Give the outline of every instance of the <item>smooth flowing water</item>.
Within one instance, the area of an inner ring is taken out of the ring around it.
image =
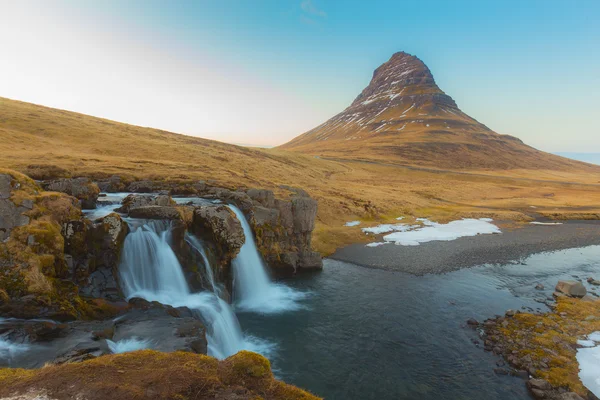
[[[558,279],[581,279],[593,294],[596,290],[584,281],[589,276],[600,277],[600,246],[534,255],[516,264],[474,267],[442,275],[415,276],[389,271],[369,269],[326,259],[324,272],[310,276],[298,276],[287,283],[295,289],[312,291],[313,295],[306,300],[307,307],[292,313],[267,316],[254,314],[240,314],[240,322],[248,332],[276,343],[278,351],[270,357],[278,377],[289,383],[295,384],[329,400],[342,399],[499,399],[530,399],[524,381],[514,377],[495,375],[493,371],[499,358],[483,351],[477,332],[466,326],[465,322],[472,317],[481,321],[510,309],[548,310],[541,302],[550,297]],[[547,288],[542,291],[534,289],[538,282]],[[471,341],[479,341],[478,347]]]
[[[229,207],[235,214],[242,225],[246,240],[239,253],[232,263],[234,275],[234,297],[236,310],[268,314],[273,314],[297,310],[303,307],[300,301],[310,295],[309,292],[295,290],[286,285],[273,282],[269,276],[265,265],[254,241],[253,232],[243,213],[237,207],[230,205]]]
[[[236,316],[229,305],[212,292],[191,293],[179,262],[169,244],[171,232],[171,223],[163,221],[152,221],[142,225],[127,236],[123,251],[120,269],[120,277],[122,288],[127,298],[140,297],[150,301],[156,301],[176,307],[187,307],[198,312],[206,324],[208,331],[207,337],[209,354],[219,358],[224,358],[244,349],[262,352],[267,350],[262,344],[243,335]]]
[[[203,274],[209,284],[212,291],[220,297],[223,289],[221,284],[215,281],[214,273],[210,262],[206,252],[205,247],[201,240],[194,235],[186,231],[185,238],[186,242],[199,254],[202,259],[203,263]]]

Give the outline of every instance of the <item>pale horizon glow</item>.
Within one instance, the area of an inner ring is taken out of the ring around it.
[[[394,18],[381,10],[402,7],[407,16],[419,11],[418,6],[382,0],[367,10],[359,0],[340,3],[324,0],[270,0],[255,4],[234,0],[230,3],[203,1],[117,1],[21,0],[17,2],[0,0],[0,42],[3,61],[0,65],[0,96],[141,126],[145,126],[227,142],[264,146],[279,145],[313,128],[346,108],[368,83],[374,69],[389,58],[394,51],[405,50],[420,57],[430,67],[440,88],[454,98],[462,110],[497,132],[517,136],[530,145],[551,152],[600,152],[600,134],[595,115],[600,101],[599,56],[596,52],[599,36],[594,14],[600,7],[584,0],[567,16],[558,1],[493,6],[459,0],[450,5],[432,0],[430,19]],[[402,29],[411,31],[422,29],[423,34],[408,36]],[[355,25],[359,19],[366,28],[357,33]],[[529,21],[533,26],[522,32],[523,21]],[[573,70],[565,70],[572,62]]]

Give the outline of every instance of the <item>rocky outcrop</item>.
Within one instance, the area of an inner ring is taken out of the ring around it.
[[[311,244],[312,231],[314,230],[317,211],[317,202],[302,191],[292,196],[290,200],[275,199],[273,192],[265,190],[248,190],[247,195],[253,200],[253,206],[246,212],[249,217],[249,221],[255,233],[257,245],[268,264],[274,267],[295,272],[304,269],[322,269],[322,260],[319,253],[312,251]]]
[[[244,214],[252,227],[258,247],[265,260],[270,266],[283,273],[322,268],[321,254],[312,250],[311,240],[317,213],[317,201],[313,199],[303,189],[286,186],[280,188],[291,194],[287,199],[277,198],[273,191],[260,189],[234,190],[217,186],[203,181],[183,183],[148,181],[133,182],[128,189],[142,192],[147,190],[162,191],[173,194],[182,194],[217,200],[236,205]],[[130,214],[132,209],[158,205],[167,206],[167,199],[172,202],[168,195],[130,195],[123,200],[123,206],[116,211],[144,218],[153,218],[153,212],[159,213],[158,209],[143,210],[138,214]],[[179,206],[181,216],[189,225],[198,227],[199,236],[207,237],[204,231],[219,227],[196,225],[185,217],[186,212]],[[219,257],[225,265],[231,258],[231,248],[221,240]],[[175,218],[175,212],[171,210],[161,214],[166,218]]]
[[[202,206],[195,208],[191,226],[191,230],[198,236],[206,239],[216,245],[216,253],[222,267],[226,267],[237,255],[245,242],[244,232],[240,222],[237,218],[232,210],[225,206],[218,205],[212,206]]]
[[[33,206],[33,201],[30,199],[26,199],[17,205],[11,198],[12,190],[20,184],[9,174],[0,174],[0,242],[6,240],[10,235],[13,228],[29,224],[30,219],[25,213],[32,210]]]
[[[74,197],[79,200],[83,209],[92,209],[96,208],[96,203],[100,190],[96,184],[92,182],[87,178],[75,178],[73,179],[60,179],[48,182],[44,182],[42,185],[45,190],[65,193]]]

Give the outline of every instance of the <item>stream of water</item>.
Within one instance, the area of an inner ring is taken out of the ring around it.
[[[471,317],[481,321],[510,309],[547,310],[546,305],[541,303],[549,298],[558,280],[582,278],[589,291],[596,291],[584,281],[589,276],[600,276],[600,245],[585,248],[538,254],[514,264],[477,267],[440,275],[415,276],[389,271],[370,269],[332,260],[325,260],[324,272],[308,276],[300,276],[285,282],[297,290],[308,290],[314,294],[306,300],[306,308],[290,313],[266,316],[250,313],[239,313],[240,322],[247,333],[269,340],[277,345],[277,352],[270,357],[277,376],[287,382],[295,384],[329,400],[342,399],[488,399],[530,399],[522,379],[496,375],[493,371],[499,358],[483,351],[477,332],[466,326],[465,322]],[[545,285],[545,290],[535,290],[537,283]],[[480,342],[478,347],[472,341]]]

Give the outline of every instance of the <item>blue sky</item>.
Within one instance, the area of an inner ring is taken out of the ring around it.
[[[549,151],[600,152],[600,131],[595,117],[600,101],[600,0],[452,1],[212,0],[201,1],[115,0],[102,1],[26,0],[0,3],[0,42],[5,56],[14,62],[0,67],[0,76],[12,78],[0,87],[0,95],[132,123],[239,143],[280,144],[315,126],[347,107],[369,81],[375,68],[401,49],[418,56],[430,67],[440,87],[454,98],[461,109],[496,131],[516,135],[533,146]]]

